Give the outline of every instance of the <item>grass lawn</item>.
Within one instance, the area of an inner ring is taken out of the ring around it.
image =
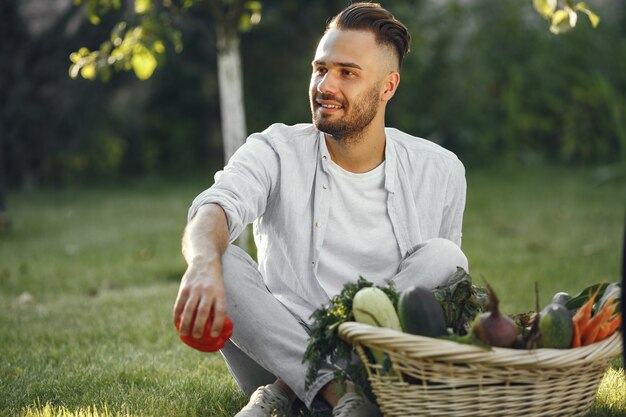
[[[230,377],[220,354],[201,354],[180,343],[170,321],[170,312],[185,265],[180,252],[180,239],[190,201],[207,183],[195,179],[180,181],[140,180],[117,186],[26,191],[8,195],[13,228],[0,237],[0,416],[233,416],[246,401]],[[626,196],[625,181],[596,185],[591,169],[510,169],[468,170],[468,195],[463,244],[475,280],[487,279],[498,292],[505,312],[534,310],[534,281],[539,282],[542,304],[546,304],[557,290],[573,293],[594,282],[618,280]],[[601,386],[589,416],[626,416],[626,378],[621,360],[615,359]]]

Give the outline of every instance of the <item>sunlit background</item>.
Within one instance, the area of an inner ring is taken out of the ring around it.
[[[574,31],[554,36],[548,29],[550,24],[533,9],[531,1],[393,1],[384,3],[407,25],[413,36],[412,49],[403,66],[401,86],[388,111],[388,124],[442,144],[458,153],[469,167],[500,161],[525,163],[610,164],[626,159],[626,124],[624,94],[626,86],[626,10],[623,2],[597,0],[590,5],[602,20],[595,30],[582,12]],[[133,2],[124,2],[120,9],[103,14],[100,25],[90,24],[83,7],[76,7],[71,0],[3,0],[0,60],[2,71],[1,143],[4,183],[11,187],[74,183],[147,174],[208,173],[223,163],[217,76],[215,27],[208,7],[194,5],[175,21],[181,36],[182,51],[176,54],[174,45],[165,40],[156,70],[148,80],[139,81],[132,71],[113,71],[108,82],[69,78],[70,55],[83,47],[94,50],[111,37],[111,29],[122,19],[132,23]],[[327,17],[337,12],[347,1],[288,1],[263,0],[259,24],[240,34],[247,130],[252,133],[276,122],[293,123],[310,121],[307,92],[311,58]]]
[[[234,30],[226,38],[239,40],[244,131],[251,134],[277,122],[292,124],[311,121],[307,95],[313,52],[328,19],[348,4],[348,0],[135,0],[0,0],[0,415],[33,417],[160,416],[231,416],[247,401],[231,379],[220,354],[202,355],[179,342],[171,321],[171,310],[185,266],[179,246],[190,200],[210,184],[226,158],[224,116],[237,116],[219,98],[238,98],[233,84],[220,94],[217,57],[224,27]],[[544,0],[391,0],[381,2],[408,26],[414,41],[403,65],[400,88],[387,109],[387,124],[455,151],[467,168],[468,190],[463,246],[475,281],[486,277],[499,294],[503,310],[511,313],[535,309],[534,283],[538,281],[543,305],[559,290],[574,293],[595,282],[618,280],[626,200],[626,1],[557,2]],[[626,414],[626,383],[622,361],[614,360],[587,416],[622,416]],[[544,18],[551,3],[562,9],[567,2],[578,7],[570,13]],[[227,12],[238,5],[242,7],[234,20]]]

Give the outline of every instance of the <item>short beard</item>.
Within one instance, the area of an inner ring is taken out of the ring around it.
[[[343,141],[346,143],[358,143],[362,136],[363,132],[370,124],[375,117],[378,111],[378,100],[379,96],[378,85],[372,88],[353,100],[354,105],[350,108],[346,108],[344,103],[344,109],[348,110],[344,118],[334,121],[329,120],[322,116],[316,116],[316,112],[313,109],[313,123],[317,129],[331,136],[338,141]],[[315,102],[315,96],[311,101]]]

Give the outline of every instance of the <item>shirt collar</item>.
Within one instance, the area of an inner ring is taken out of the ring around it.
[[[384,186],[387,191],[393,193],[395,184],[396,160],[396,155],[395,150],[389,129],[385,129],[386,138],[385,147],[385,182]],[[319,153],[318,157],[320,158],[324,172],[328,173],[330,158],[330,154],[327,148],[324,133],[318,130]]]

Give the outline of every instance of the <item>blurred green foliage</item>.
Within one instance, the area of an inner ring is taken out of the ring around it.
[[[408,26],[413,36],[412,51],[403,64],[401,85],[387,112],[387,124],[442,144],[471,164],[514,161],[526,164],[550,162],[577,164],[625,162],[626,154],[626,4],[622,2],[588,3],[602,21],[595,29],[582,12],[575,29],[555,37],[531,1],[391,0],[381,2]],[[215,32],[209,8],[178,1],[173,4],[192,7],[175,23],[184,50],[176,54],[176,39],[147,45],[158,66],[145,82],[124,71],[104,83],[68,78],[68,66],[102,48],[102,41],[108,39],[114,49],[123,44],[134,23],[124,17],[140,8],[140,16],[158,16],[165,2],[132,2],[111,0],[107,14],[98,12],[99,24],[94,26],[83,16],[90,3],[103,5],[103,0],[82,0],[85,6],[68,8],[46,31],[36,34],[27,28],[28,20],[17,0],[4,0],[0,6],[2,20],[0,56],[0,160],[11,185],[78,182],[133,174],[206,172],[208,178],[223,163],[216,68]],[[262,17],[254,29],[241,35],[247,123],[251,132],[260,130],[275,122],[293,123],[310,121],[307,91],[312,55],[328,18],[346,6],[346,1],[264,0]],[[146,76],[154,63],[149,58],[143,66]],[[123,31],[117,25],[122,21],[127,22]]]
[[[124,19],[116,23],[111,31],[109,38],[102,43],[98,49],[91,50],[84,46],[70,54],[71,65],[69,71],[70,77],[77,78],[79,74],[85,79],[93,80],[97,78],[107,82],[112,76],[112,71],[133,70],[138,79],[145,80],[151,77],[159,62],[163,60],[166,49],[166,43],[177,52],[182,52],[181,32],[175,27],[173,22],[184,10],[189,8],[193,2],[189,0],[180,3],[167,0],[160,3],[157,9],[151,0],[134,0],[133,13],[124,14]],[[100,24],[102,16],[114,11],[119,11],[122,6],[121,0],[73,0],[76,5],[84,4],[87,17],[92,24]]]
[[[533,0],[534,7],[543,17],[551,23],[550,30],[553,34],[558,34],[567,32],[575,27],[578,21],[578,12],[586,14],[593,27],[596,27],[599,23],[600,19],[584,2],[571,0]]]
[[[166,44],[173,47],[174,51],[181,52],[183,48],[181,32],[178,25],[186,13],[194,13],[195,9],[202,7],[211,10],[213,26],[218,25],[218,33],[239,32],[246,32],[260,22],[262,5],[260,1],[232,0],[134,0],[132,12],[124,14],[124,18],[113,27],[110,38],[103,42],[98,49],[92,51],[83,46],[77,51],[70,54],[71,65],[69,71],[70,77],[75,78],[79,76],[91,80],[98,78],[106,82],[112,77],[112,71],[133,70],[138,79],[145,80],[150,78],[163,58],[166,50]],[[76,5],[84,4],[88,20],[94,24],[100,24],[102,16],[112,11],[119,11],[122,6],[121,0],[73,0]]]

